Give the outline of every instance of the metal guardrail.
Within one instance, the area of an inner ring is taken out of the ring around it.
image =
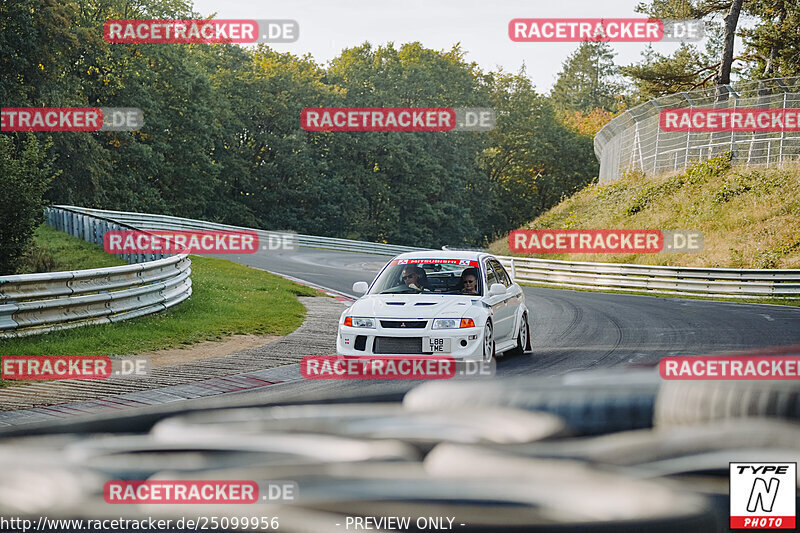
[[[136,228],[122,221],[115,220],[95,214],[95,215],[82,214],[73,209],[55,208],[46,208],[46,220],[49,225],[59,230],[82,239],[88,242],[103,246],[103,235],[110,230],[135,230]],[[159,254],[115,254],[128,263],[139,263],[166,258],[171,255]]]
[[[639,170],[651,175],[681,170],[694,160],[704,160],[728,151],[732,153],[732,164],[737,165],[773,165],[783,162],[800,160],[800,133],[790,131],[768,132],[663,132],[659,125],[659,114],[664,108],[800,108],[800,77],[778,78],[699,89],[660,97],[630,109],[615,117],[598,132],[594,140],[594,149],[600,164],[599,183],[609,183],[629,170]]]
[[[60,209],[108,219],[142,230],[154,231],[159,230],[208,230],[231,231],[255,231],[261,240],[265,240],[272,236],[292,235],[299,246],[317,248],[368,253],[392,256],[406,252],[425,250],[425,248],[420,248],[405,246],[308,235],[285,232],[269,231],[178,217],[163,215],[105,210],[60,205],[54,207]]]
[[[124,266],[73,271],[9,276],[0,277],[0,338],[18,337],[91,324],[112,323],[161,311],[188,299],[192,292],[190,260],[186,254],[176,256],[124,254],[119,256],[133,264]],[[48,209],[47,220],[50,225],[87,241],[102,245],[105,231],[130,228],[113,221],[57,209]]]
[[[767,298],[800,297],[800,270],[774,269],[740,269],[677,267],[564,261],[505,256],[498,256],[516,281],[535,283],[555,287],[611,290],[694,296],[745,298]],[[262,237],[279,233],[162,215],[142,214],[64,206],[55,207],[90,216],[98,216],[144,230],[204,229],[209,230],[240,230],[255,231]],[[305,235],[297,235],[299,246],[387,255],[426,250],[420,248]]]
[[[146,315],[167,309],[185,300],[191,295],[190,261],[186,254],[144,263],[115,267],[85,270],[0,277],[0,338],[15,337],[91,324],[110,323]]]
[[[739,269],[656,266],[625,264],[578,262],[502,256],[499,261],[510,271],[514,280],[558,287],[643,292],[678,295],[744,298],[776,298],[789,297],[800,298],[800,270],[780,269]]]

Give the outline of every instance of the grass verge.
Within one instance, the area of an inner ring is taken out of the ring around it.
[[[32,245],[23,258],[22,264],[18,273],[23,274],[42,272],[53,272],[118,266],[127,264],[125,261],[113,255],[105,253],[101,247],[74,237],[45,224],[41,224],[35,232]]]

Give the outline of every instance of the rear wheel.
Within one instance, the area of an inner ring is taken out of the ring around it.
[[[527,315],[525,313],[522,317],[518,335],[517,340],[517,346],[508,352],[513,355],[519,355],[524,354],[528,345],[529,329]]]
[[[491,322],[487,321],[484,332],[483,351],[483,362],[490,362],[495,355],[495,344],[493,336],[493,330]]]

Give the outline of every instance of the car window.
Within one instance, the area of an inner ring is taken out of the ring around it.
[[[489,262],[492,266],[498,278],[500,283],[503,283],[506,287],[510,287],[512,285],[512,281],[510,277],[500,262],[495,260],[490,260]]]
[[[498,279],[496,274],[494,270],[491,266],[491,261],[486,261],[485,265],[487,280],[487,289],[491,287],[492,284],[497,283],[502,283]]]

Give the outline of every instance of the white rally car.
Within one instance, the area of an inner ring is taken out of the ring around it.
[[[494,356],[509,351],[524,353],[530,350],[530,333],[527,309],[523,292],[496,258],[486,253],[457,251],[427,251],[402,254],[392,259],[369,286],[364,281],[353,284],[355,294],[365,294],[341,315],[338,328],[337,353],[346,356],[368,356],[382,354],[447,355],[459,360],[488,361]]]

